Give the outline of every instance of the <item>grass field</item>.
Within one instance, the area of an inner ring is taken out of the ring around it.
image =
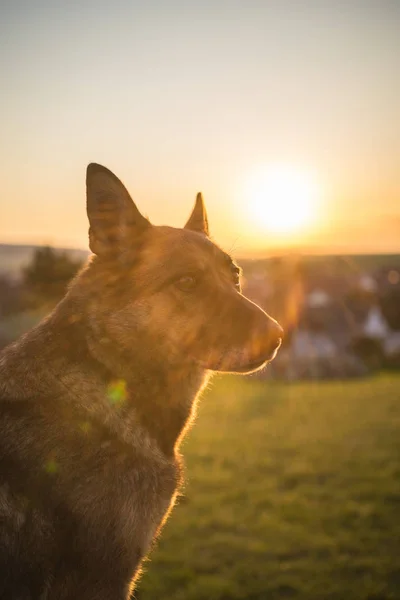
[[[183,446],[187,470],[185,489],[145,567],[138,589],[139,600],[268,600],[294,598],[305,600],[400,599],[400,375],[385,374],[375,378],[349,382],[282,384],[266,383],[250,378],[228,377],[215,379],[201,402],[197,421]]]

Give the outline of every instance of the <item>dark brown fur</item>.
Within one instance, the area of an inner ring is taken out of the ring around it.
[[[182,478],[178,445],[191,420],[197,396],[211,370],[245,372],[256,369],[274,356],[282,330],[271,318],[239,293],[238,270],[229,257],[209,240],[206,214],[200,194],[186,228],[154,227],[139,213],[121,182],[103,166],[89,165],[87,177],[87,193],[91,248],[95,255],[72,284],[65,298],[41,324],[3,352],[0,362],[0,600],[127,600],[143,559],[172,507]]]

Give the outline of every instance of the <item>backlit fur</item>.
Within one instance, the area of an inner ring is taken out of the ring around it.
[[[197,397],[212,370],[244,372],[260,367],[274,356],[282,333],[277,323],[240,293],[238,270],[231,258],[210,240],[204,206],[200,194],[186,228],[154,227],[139,213],[122,183],[103,166],[89,165],[87,178],[90,243],[94,255],[72,283],[64,299],[41,324],[3,351],[0,361],[0,594],[1,600],[125,600],[131,595],[142,561],[172,508],[182,478],[179,443],[191,422]]]

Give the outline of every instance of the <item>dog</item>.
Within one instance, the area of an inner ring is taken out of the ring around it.
[[[109,169],[95,163],[87,167],[87,205],[91,259],[70,285],[65,296],[50,315],[35,328],[3,351],[0,363],[0,600],[125,600],[132,595],[142,562],[172,509],[183,475],[178,447],[193,418],[197,398],[212,371],[248,373],[259,369],[275,357],[283,334],[277,322],[240,293],[240,270],[228,254],[211,241],[203,198],[198,193],[192,214],[183,229],[153,225],[138,210],[124,185]]]

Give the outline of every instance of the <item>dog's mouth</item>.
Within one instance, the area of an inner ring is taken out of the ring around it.
[[[264,355],[259,357],[255,360],[242,364],[236,361],[234,362],[226,361],[223,356],[212,365],[205,361],[192,358],[197,364],[203,368],[214,371],[235,373],[244,374],[248,374],[256,371],[267,365],[269,363],[275,358],[280,346],[282,342],[281,338],[279,338],[274,346],[274,348]]]
[[[260,369],[265,366],[273,360],[276,356],[282,341],[280,337],[275,348],[268,356],[261,358],[255,361],[250,362],[242,366],[242,365],[231,370],[242,374],[246,374],[254,372]]]

